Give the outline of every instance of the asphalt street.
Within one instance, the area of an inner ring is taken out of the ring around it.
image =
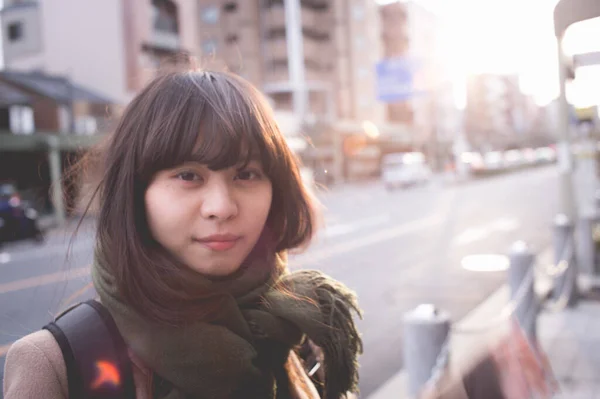
[[[458,184],[446,184],[439,179],[427,186],[389,192],[377,181],[344,186],[317,193],[323,204],[323,226],[311,247],[303,254],[293,254],[290,259],[290,268],[317,268],[344,282],[357,292],[365,315],[360,324],[366,350],[361,359],[361,392],[365,397],[402,368],[402,315],[421,303],[432,303],[448,310],[457,321],[481,302],[505,281],[505,271],[471,271],[462,267],[461,260],[469,254],[506,254],[513,241],[525,239],[535,250],[542,251],[551,241],[551,222],[557,207],[557,170],[554,165]],[[89,265],[92,259],[93,237],[92,222],[86,221],[76,238],[71,241],[70,229],[51,231],[44,245],[25,242],[7,246],[0,253],[0,377],[6,352],[13,341],[45,325],[58,311],[69,303],[94,295],[89,288]]]

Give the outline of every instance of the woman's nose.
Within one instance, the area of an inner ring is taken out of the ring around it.
[[[239,210],[237,202],[230,187],[224,182],[216,182],[205,188],[201,211],[201,216],[207,219],[223,220],[227,220],[237,216]]]

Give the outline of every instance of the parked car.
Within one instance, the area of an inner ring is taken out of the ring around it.
[[[385,187],[389,190],[400,187],[406,187],[414,185],[426,183],[430,181],[432,174],[430,167],[426,163],[425,157],[422,153],[416,152],[398,153],[385,155],[382,159],[382,177]]]
[[[43,242],[44,236],[38,225],[38,212],[29,204],[21,199],[19,192],[14,184],[5,182],[0,184],[0,244],[10,241],[15,241],[25,239],[33,239],[37,242]]]
[[[551,147],[543,147],[536,149],[536,159],[537,163],[551,163],[556,161],[557,159],[557,154],[555,149]]]
[[[503,153],[503,157],[504,167],[510,169],[519,168],[525,165],[525,158],[522,151],[517,149],[509,150]]]
[[[485,170],[485,163],[482,155],[478,152],[465,152],[461,154],[460,161],[461,162],[466,165],[467,169],[469,173],[476,174],[481,172]]]
[[[485,167],[487,171],[499,171],[505,168],[504,159],[502,152],[496,151],[492,151],[488,152],[484,155],[484,161]]]

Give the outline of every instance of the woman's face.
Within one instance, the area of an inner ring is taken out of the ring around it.
[[[149,227],[154,239],[179,260],[192,269],[200,273],[211,276],[226,276],[236,271],[254,247],[261,234],[269,213],[272,197],[272,186],[270,180],[265,175],[259,162],[253,161],[242,169],[235,167],[213,172],[204,165],[196,163],[187,163],[175,168],[157,173],[145,193],[145,204]]]

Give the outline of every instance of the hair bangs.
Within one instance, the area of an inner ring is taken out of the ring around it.
[[[219,170],[236,166],[244,166],[255,159],[263,163],[263,150],[257,135],[252,133],[252,127],[248,130],[249,121],[240,121],[235,119],[230,111],[224,115],[208,109],[199,127],[199,134],[193,150],[185,161],[196,162],[207,165],[210,170]]]
[[[246,95],[223,76],[206,72],[191,72],[186,74],[176,75],[165,82],[158,95],[162,98],[154,103],[148,110],[149,123],[147,137],[139,164],[141,174],[149,179],[158,171],[175,167],[186,162],[196,162],[207,165],[211,170],[218,170],[236,166],[243,166],[254,160],[259,161],[267,174],[275,154],[266,141],[264,124],[253,106],[254,99]]]

